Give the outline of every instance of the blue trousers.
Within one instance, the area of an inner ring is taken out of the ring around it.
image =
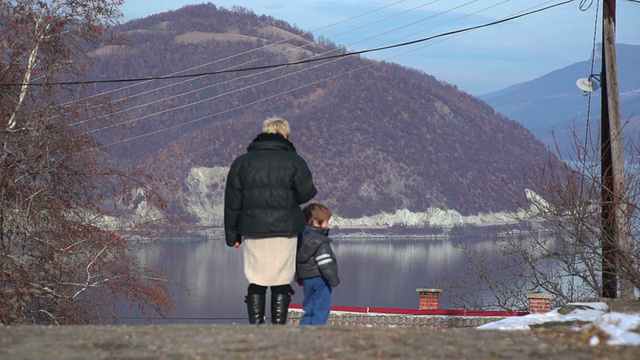
[[[304,299],[302,305],[304,313],[300,321],[300,325],[326,325],[329,316],[331,303],[331,297],[332,289],[322,277],[315,277],[303,280]]]

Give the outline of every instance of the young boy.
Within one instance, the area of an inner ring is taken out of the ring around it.
[[[329,220],[332,214],[328,207],[313,202],[303,209],[307,225],[299,237],[296,261],[297,279],[302,282],[304,293],[303,308],[304,312],[299,325],[326,325],[330,311],[332,289],[339,284],[338,268],[336,259],[330,245],[331,240],[328,236],[329,228]]]

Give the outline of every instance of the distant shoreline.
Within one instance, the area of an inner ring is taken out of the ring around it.
[[[354,241],[363,240],[380,241],[392,239],[397,240],[441,240],[482,237],[499,237],[500,233],[484,234],[367,234],[360,233],[356,234],[343,234],[329,235],[332,239],[340,241]],[[159,237],[154,240],[158,242],[187,242],[210,241],[223,241],[226,239],[221,236],[186,236],[184,237]],[[155,241],[148,238],[134,237],[130,240],[142,243],[151,243]]]

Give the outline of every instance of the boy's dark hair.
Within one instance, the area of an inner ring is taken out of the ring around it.
[[[324,205],[316,203],[312,203],[303,208],[303,211],[307,225],[312,225],[315,219],[319,221],[319,222],[323,222],[330,219],[332,215],[332,213],[328,207]]]

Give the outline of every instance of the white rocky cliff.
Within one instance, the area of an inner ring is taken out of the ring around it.
[[[457,225],[487,226],[512,224],[516,222],[518,214],[500,213],[486,213],[469,216],[463,216],[457,211],[432,208],[424,212],[412,212],[402,208],[393,213],[385,213],[359,218],[342,218],[337,213],[332,222],[332,226],[343,228],[377,228],[395,226],[430,227],[438,227],[451,228]],[[219,228],[223,226],[224,189],[228,167],[217,166],[212,168],[200,167],[191,168],[186,180],[187,190],[182,196],[186,204],[187,211],[198,219],[198,224],[204,234],[210,235],[219,233]]]

